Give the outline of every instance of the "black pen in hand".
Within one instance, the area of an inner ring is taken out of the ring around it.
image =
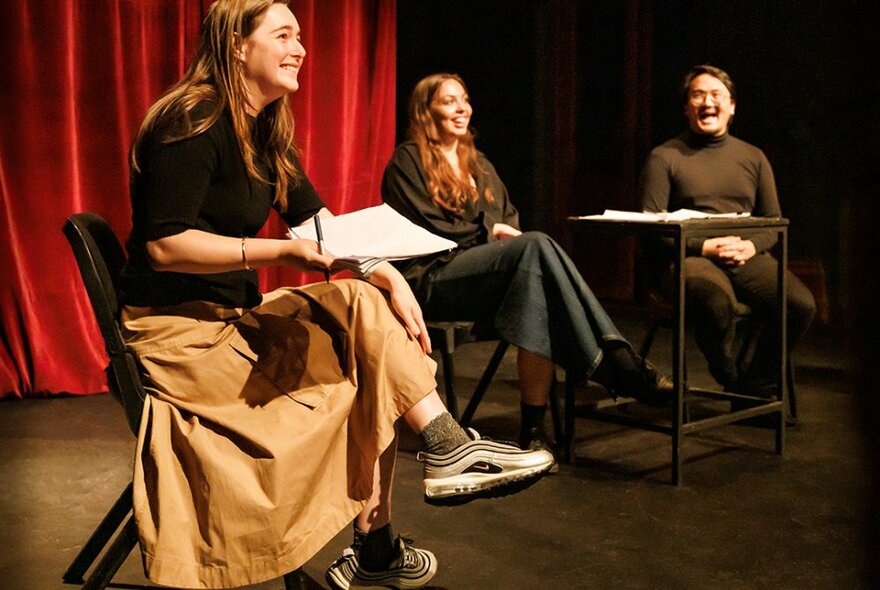
[[[313,220],[315,225],[316,235],[318,246],[319,252],[322,256],[325,254],[323,237],[320,219],[319,214],[315,214]],[[329,283],[330,279],[330,273],[329,269],[324,269],[325,280]]]

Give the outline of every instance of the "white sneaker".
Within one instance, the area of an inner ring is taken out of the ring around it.
[[[536,479],[549,470],[555,462],[553,454],[545,449],[521,449],[514,445],[483,438],[474,430],[469,428],[468,432],[472,440],[445,454],[419,452],[416,458],[424,463],[423,471],[425,502],[442,504],[444,500],[456,499],[461,500],[491,491],[518,491],[508,487],[512,483]]]
[[[374,572],[365,570],[360,567],[356,552],[350,547],[346,548],[341,555],[327,570],[325,579],[334,590],[347,590],[352,587],[375,586],[382,586],[401,589],[420,588],[426,585],[434,576],[437,570],[437,558],[429,551],[412,547],[410,543],[399,537],[395,540],[399,551],[398,558],[384,570]]]

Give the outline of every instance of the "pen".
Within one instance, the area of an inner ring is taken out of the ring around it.
[[[319,215],[315,213],[313,219],[315,226],[317,241],[320,255],[324,255],[325,254],[323,237],[320,219]],[[329,269],[324,269],[325,280],[329,283],[330,279],[330,273]]]

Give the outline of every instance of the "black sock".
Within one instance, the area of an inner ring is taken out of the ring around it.
[[[398,554],[392,529],[390,523],[382,527],[370,531],[364,535],[358,555],[359,566],[368,571],[380,571],[386,569]],[[355,535],[356,541],[359,531],[356,531]]]
[[[357,528],[356,524],[353,523],[353,541],[351,546],[354,551],[358,553],[368,533],[362,531]]]
[[[545,416],[547,408],[546,404],[538,406],[520,403],[521,411],[520,446],[527,445],[530,441],[532,429],[537,429],[542,432],[544,431]]]
[[[624,391],[637,388],[643,380],[643,364],[629,345],[621,342],[612,342],[606,344],[602,361],[593,374],[592,379],[597,382],[612,389]]]
[[[470,439],[466,433],[448,412],[443,412],[434,418],[422,431],[419,436],[425,446],[426,451],[435,454],[445,454],[470,441]]]

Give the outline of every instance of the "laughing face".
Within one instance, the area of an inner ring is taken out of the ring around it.
[[[734,114],[736,104],[727,87],[717,78],[709,74],[701,74],[693,79],[690,84],[685,107],[685,113],[690,129],[695,133],[703,135],[717,137],[723,135],[727,132],[731,118]]]
[[[239,56],[242,63],[242,71],[251,105],[257,112],[275,100],[289,93],[295,92],[299,88],[298,73],[306,53],[300,41],[300,30],[297,20],[286,5],[275,3],[268,9],[258,27],[242,41]]]
[[[459,138],[464,137],[467,133],[472,110],[467,93],[461,84],[456,79],[447,79],[437,90],[431,104],[431,113],[440,136],[441,144],[448,145],[457,142]]]

